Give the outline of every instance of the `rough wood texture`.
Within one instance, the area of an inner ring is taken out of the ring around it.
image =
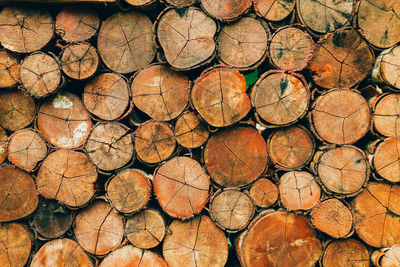
[[[250,100],[246,92],[246,82],[244,77],[238,70],[228,67],[220,66],[218,67],[210,68],[203,72],[201,76],[194,81],[191,93],[191,103],[205,121],[212,126],[217,127],[223,127],[231,125],[237,122],[246,116],[250,110]]]
[[[200,0],[201,7],[204,9],[207,14],[216,19],[225,22],[229,22],[237,19],[251,8],[252,4],[252,0],[226,0],[228,1],[220,0]]]
[[[200,215],[188,221],[184,221],[174,220],[169,227],[171,234],[166,236],[163,245],[163,255],[166,261],[169,266],[181,266],[194,267],[199,266],[220,267],[224,266],[228,258],[228,246],[226,237],[222,230],[217,227],[207,215]]]
[[[255,11],[257,15],[262,17],[269,21],[273,21],[275,22],[280,21],[284,19],[290,15],[294,9],[295,5],[295,0],[286,0],[282,1],[276,0],[253,0],[253,3]]]
[[[347,89],[332,89],[323,94],[316,99],[311,108],[310,117],[312,129],[317,137],[323,141],[329,143],[337,144],[341,145],[346,144],[353,144],[359,140],[368,132],[370,124],[371,114],[368,103],[358,92]]]
[[[253,201],[255,205],[256,205],[261,208],[267,208],[275,204],[278,198],[278,188],[271,180],[264,178],[260,178],[253,183],[250,189],[249,194]]]
[[[135,73],[134,78],[131,84],[131,89],[132,99],[135,106],[137,108],[156,120],[167,121],[174,119],[181,114],[188,104],[189,100],[189,95],[191,83],[187,77],[170,69],[170,68],[164,65],[156,64],[155,65],[151,65]]]
[[[113,71],[120,73],[129,73],[144,67],[152,61],[156,52],[156,48],[153,42],[152,24],[150,20],[146,15],[133,11],[125,13],[116,13],[107,18],[102,25],[99,32],[97,42],[97,46],[99,54],[105,65]]]
[[[214,36],[217,30],[217,24],[199,9],[194,7],[190,7],[187,9],[172,9],[168,8],[159,15],[155,28],[157,39],[164,53],[167,62],[174,68],[181,70],[187,70],[195,68],[205,64],[212,60],[215,54],[215,50],[216,46],[214,40]]]
[[[14,52],[23,53],[27,53],[39,50],[45,46],[50,41],[54,34],[54,29],[53,20],[49,12],[43,9],[37,9],[30,7],[24,7],[4,7],[0,13],[0,42],[3,47]]]
[[[95,48],[87,43],[77,43],[68,45],[62,52],[61,59],[61,63],[63,72],[69,77],[74,79],[81,80],[86,79],[94,75],[99,65],[99,57]]]
[[[153,178],[154,192],[161,207],[171,217],[183,219],[188,219],[201,212],[207,203],[209,196],[210,178],[200,164],[200,163],[187,157],[175,157],[162,165],[156,170]]]
[[[31,251],[32,243],[32,239],[31,235],[28,230],[24,225],[16,223],[5,223],[0,225],[0,266],[11,266],[16,267],[23,266],[27,263]]]
[[[360,242],[354,239],[347,239],[343,240],[336,240],[332,242],[327,245],[323,254],[321,262],[324,267],[349,266],[366,267],[370,267],[369,253],[366,247]]]
[[[19,75],[20,61],[18,56],[5,49],[0,49],[0,88],[5,88],[15,86],[19,81]]]
[[[396,91],[400,90],[400,46],[395,46],[384,51],[377,57],[372,73],[372,78],[377,82],[385,84],[390,86]]]
[[[384,136],[389,137],[400,137],[400,94],[388,93],[380,96],[372,105],[372,126],[374,131]]]
[[[164,2],[169,5],[179,8],[187,7],[195,4],[198,0],[162,0],[162,2]]]
[[[222,186],[244,186],[256,180],[264,171],[267,168],[268,158],[265,141],[255,128],[247,126],[239,126],[232,128],[222,129],[211,136],[204,149],[204,164],[213,181]]]
[[[400,181],[400,175],[399,177],[400,169],[400,165],[399,163],[400,159],[399,155],[400,147],[400,139],[396,138],[388,138],[379,143],[378,143],[375,150],[371,160],[370,161],[372,167],[379,177],[391,182],[395,183]]]
[[[399,265],[400,263],[400,244],[397,244],[391,247],[381,249],[378,251],[373,252],[371,256],[371,260],[374,265],[374,266],[381,267],[394,267]]]
[[[0,164],[3,163],[7,156],[7,149],[8,137],[6,132],[4,128],[0,126]]]
[[[202,146],[207,140],[210,134],[205,123],[192,111],[186,111],[180,115],[176,121],[174,129],[175,131],[175,136],[178,143],[182,146],[188,148],[196,148]]]

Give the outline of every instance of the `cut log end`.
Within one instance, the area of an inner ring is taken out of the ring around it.
[[[346,239],[344,240],[336,240],[328,244],[323,254],[321,262],[324,267],[328,267],[345,266],[349,264],[349,262],[357,263],[357,266],[362,267],[370,267],[369,253],[366,247],[360,242],[354,239]]]
[[[148,250],[143,250],[139,248],[135,247],[131,245],[127,245],[119,248],[113,251],[108,255],[104,259],[99,266],[100,267],[128,266],[156,267],[167,267],[167,265],[163,258],[156,253]]]
[[[182,146],[188,148],[196,148],[202,146],[207,140],[210,134],[206,126],[194,112],[190,111],[186,111],[179,116],[176,122],[175,127],[175,135],[178,143]]]
[[[0,49],[0,88],[6,88],[15,86],[19,81],[20,60],[19,59],[17,55],[12,53],[5,49]]]
[[[400,159],[398,152],[400,148],[400,139],[396,138],[389,138],[384,140],[378,144],[374,153],[372,157],[372,166],[379,177],[391,182],[395,183],[400,181],[400,177],[399,175],[400,171],[400,167],[399,163]]]
[[[87,43],[77,43],[68,45],[63,51],[61,57],[61,63],[63,72],[69,77],[77,80],[81,80],[86,79],[94,75],[98,68],[99,64],[99,57],[96,48]]]
[[[249,194],[253,201],[256,206],[263,208],[267,208],[275,204],[278,199],[278,187],[270,180],[265,178],[261,178],[259,179],[253,183],[250,189]]]
[[[205,12],[215,19],[225,22],[229,22],[237,19],[245,13],[251,8],[252,4],[252,0],[230,0],[226,1],[220,0],[200,0],[201,5]]]
[[[269,21],[276,22],[282,21],[283,20],[289,16],[293,11],[295,7],[295,0],[275,1],[277,0],[253,0],[253,3],[255,11],[257,15],[262,17]]]
[[[374,131],[384,136],[389,137],[400,137],[400,94],[390,93],[389,94],[385,94],[378,98],[373,106],[372,117],[372,123]]]
[[[18,223],[11,223],[7,224],[5,223],[0,225],[0,266],[25,266],[28,260],[31,251],[32,243],[32,238],[30,233],[27,228],[23,225]]]

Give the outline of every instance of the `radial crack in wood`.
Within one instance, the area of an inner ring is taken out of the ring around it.
[[[12,53],[5,49],[0,49],[0,88],[6,88],[15,86],[19,81],[19,76],[20,62],[19,57],[15,54]]]
[[[180,115],[176,121],[175,127],[174,128],[177,141],[181,146],[188,148],[196,148],[202,146],[207,140],[210,134],[205,124],[194,112],[190,111],[186,111]]]
[[[31,251],[32,243],[32,238],[30,233],[27,228],[23,225],[18,223],[2,223],[0,226],[0,266],[20,267],[24,267],[27,262]]]
[[[249,194],[253,201],[256,206],[263,208],[267,208],[275,204],[278,199],[278,188],[271,180],[264,178],[260,178],[253,183],[250,189]]]
[[[325,267],[347,266],[368,267],[370,266],[369,253],[365,245],[357,240],[352,239],[339,240],[341,239],[330,242],[326,247],[324,253],[320,262]]]
[[[380,134],[387,137],[400,137],[400,94],[391,93],[387,94],[384,94],[379,97],[372,106],[372,121],[373,129]]]
[[[256,14],[266,19],[266,20],[275,22],[280,21],[286,18],[291,14],[294,9],[295,5],[295,0],[253,0],[253,3]]]

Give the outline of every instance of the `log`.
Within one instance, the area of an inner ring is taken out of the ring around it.
[[[182,146],[188,148],[196,148],[202,146],[207,140],[210,134],[205,124],[194,112],[190,111],[185,111],[177,118],[174,129],[175,131],[175,136],[178,143]]]
[[[93,76],[97,70],[99,65],[99,57],[97,52],[95,48],[88,43],[77,43],[73,44],[70,44],[63,49],[61,56],[61,63],[63,72],[69,77],[73,79],[79,80],[83,80],[89,78]]]
[[[7,148],[7,156],[10,162],[11,162],[18,167],[28,172],[33,171],[43,159],[47,156],[48,148],[46,143],[42,136],[37,132],[32,129],[27,128],[14,132],[9,138]]]
[[[123,73],[129,73],[142,68],[149,64],[154,58],[157,49],[153,43],[152,23],[146,15],[133,11],[125,13],[116,13],[107,18],[103,23],[100,28],[97,40],[97,46],[100,57],[106,66],[114,72]]]
[[[208,202],[209,196],[210,178],[201,166],[199,162],[187,157],[175,157],[160,166],[155,172],[153,180],[154,188],[154,193],[162,209],[170,216],[174,218],[185,219],[191,218],[195,215],[200,213]]]
[[[300,71],[307,67],[313,56],[315,45],[313,40],[307,32],[303,31],[301,27],[289,25],[278,29],[273,35],[271,39],[269,49],[270,61],[276,68],[288,71]]]
[[[314,157],[313,161],[310,165],[311,170],[317,175],[317,180],[327,194],[331,194],[338,198],[355,196],[361,192],[368,181],[370,172],[370,169],[364,152],[360,149],[354,146],[350,146],[346,145],[346,146],[331,148],[325,148],[317,152]]]
[[[74,43],[86,41],[92,38],[96,33],[99,28],[100,24],[100,20],[98,15],[95,11],[88,8],[86,9],[74,7],[66,7],[57,14],[55,21],[55,32],[66,42],[70,43]]]
[[[180,8],[188,7],[193,5],[198,2],[196,1],[198,0],[164,0],[160,1],[163,2],[168,5],[175,7]]]
[[[231,125],[239,121],[245,117],[251,109],[250,100],[246,92],[246,82],[244,76],[237,70],[231,67],[217,66],[204,71],[194,82],[191,93],[191,103],[193,107],[208,124],[215,127],[223,127]]]
[[[223,22],[230,22],[238,19],[239,17],[248,12],[252,5],[252,0],[230,0],[226,1],[220,0],[215,1],[207,0],[200,0],[201,7],[208,15],[214,18]]]
[[[279,193],[281,201],[284,207],[288,210],[309,210],[313,208],[319,201],[321,196],[321,189],[313,175],[305,171],[292,171],[286,173],[280,177],[279,189]]]
[[[146,163],[152,164],[160,162],[166,160],[173,155],[176,147],[176,139],[174,135],[174,131],[171,125],[167,123],[153,120],[149,120],[140,125],[140,127],[135,131],[134,136],[135,151],[136,151],[138,159]]]
[[[327,234],[336,239],[350,237],[353,233],[353,219],[352,214],[350,210],[344,203],[339,200],[335,198],[330,198],[323,201],[313,208],[311,212],[311,221],[315,228]]]
[[[364,37],[370,44],[379,49],[389,48],[400,41],[400,17],[397,16],[400,12],[400,3],[392,0],[387,1],[377,0],[363,0],[360,1],[356,15],[356,25],[358,26],[359,30]]]
[[[216,39],[217,45],[217,54],[220,62],[241,70],[252,70],[259,66],[265,59],[267,55],[269,32],[268,27],[258,20],[251,17],[245,17],[234,23],[223,26]]]
[[[365,245],[358,241],[354,239],[346,239],[344,240],[335,240],[331,242],[327,245],[320,261],[323,267],[328,267],[345,266],[349,266],[349,264],[353,266],[366,267],[370,267],[369,253]]]
[[[92,267],[94,266],[89,257],[79,245],[78,243],[71,239],[67,238],[63,238],[61,239],[55,239],[48,242],[44,244],[34,256],[30,266],[33,267],[41,267],[64,266],[69,266]]]
[[[5,222],[12,221],[26,217],[33,213],[36,209],[38,205],[38,198],[35,183],[31,175],[19,169],[12,166],[0,168],[0,222]]]
[[[290,74],[275,70],[270,70],[260,76],[260,77],[251,89],[251,104],[254,110],[258,123],[265,126],[287,126],[296,122],[302,118],[307,112],[310,100],[310,93],[308,85],[302,76],[295,74]]]
[[[371,166],[376,174],[378,178],[382,178],[390,182],[395,183],[400,181],[399,173],[400,173],[399,157],[400,139],[396,138],[387,138],[377,143],[375,150],[372,156],[369,158]]]
[[[315,100],[311,108],[311,112],[309,114],[311,128],[316,137],[324,142],[342,145],[347,144],[352,144],[358,141],[367,134],[370,126],[371,114],[367,101],[357,91],[346,89],[332,89],[325,92]]]
[[[261,176],[266,169],[269,161],[266,148],[266,144],[263,138],[254,127],[247,126],[238,126],[233,128],[221,129],[210,137],[204,149],[203,156],[205,166],[213,181],[222,186],[229,187],[240,187],[249,184]]]
[[[12,87],[18,84],[19,82],[19,77],[20,61],[19,57],[15,54],[5,49],[0,49],[0,88],[5,88]]]
[[[142,210],[127,219],[125,227],[125,234],[127,238],[131,244],[138,248],[145,249],[149,249],[158,246],[162,241],[166,233],[166,224],[162,214],[159,210],[151,208]]]
[[[352,204],[352,212],[354,219],[355,230],[358,236],[367,244],[374,247],[387,247],[392,246],[400,242],[400,213],[399,204],[400,186],[374,182],[371,182],[362,193],[355,197]]]
[[[287,128],[283,128],[276,130],[269,135],[267,142],[268,153],[272,162],[277,165],[278,168],[287,169],[298,169],[303,167],[311,161],[315,151],[315,142],[312,134],[303,126],[299,125],[300,126],[294,126]]]
[[[189,95],[191,84],[190,80],[186,76],[176,72],[164,65],[159,64],[155,64],[144,68],[135,73],[131,85],[131,89],[132,99],[135,106],[137,108],[155,120],[165,121],[169,121],[178,117],[187,106],[189,101]]]
[[[373,80],[378,83],[382,83],[390,86],[389,88],[396,91],[400,91],[400,85],[399,81],[400,77],[400,46],[395,46],[381,52],[377,58],[371,75]]]
[[[374,61],[374,55],[372,50],[357,31],[351,28],[342,28],[321,38],[316,47],[313,58],[310,63],[309,67],[314,81],[318,86],[325,88],[350,88],[354,86],[364,79],[371,72]]]
[[[295,0],[287,0],[283,1],[273,0],[253,0],[253,3],[256,15],[260,16],[269,21],[278,22],[283,20],[289,16],[293,11],[295,6]]]
[[[258,215],[249,226],[247,230],[242,233],[236,244],[236,251],[242,267],[257,266],[314,266],[320,257],[322,251],[321,242],[317,239],[316,234],[308,222],[304,217],[283,211],[266,210]]]
[[[92,125],[90,115],[79,97],[69,92],[63,92],[45,100],[38,111],[37,122],[38,129],[44,138],[51,144],[57,147],[69,149],[81,147],[85,142],[89,135]]]
[[[24,128],[28,126],[34,119],[36,115],[36,106],[34,101],[32,97],[18,90],[0,90],[0,125],[7,130],[16,131]]]
[[[104,120],[117,120],[125,116],[130,110],[130,95],[128,86],[126,80],[123,76],[113,73],[103,73],[94,78],[86,84],[82,97],[83,102],[87,110],[98,118]]]
[[[134,155],[133,135],[130,129],[125,125],[115,121],[109,122],[100,122],[94,126],[88,138],[84,148],[90,158],[99,169],[106,171],[110,171],[119,169],[131,162]]]
[[[75,215],[72,211],[59,204],[57,201],[52,200],[48,200],[40,204],[32,220],[32,225],[37,233],[38,233],[41,239],[54,239],[59,237],[63,235],[71,228]]]
[[[71,207],[81,207],[88,203],[94,195],[94,184],[97,179],[97,172],[95,166],[84,153],[76,151],[61,149],[49,154],[40,166],[36,179],[38,193],[47,198],[59,200],[59,202]]]
[[[126,214],[133,214],[146,207],[151,195],[151,184],[148,175],[142,171],[138,169],[124,169],[108,180],[105,185],[106,195],[112,207],[119,212]]]
[[[24,225],[17,223],[5,223],[0,225],[0,266],[25,266],[28,260],[31,250],[33,238],[28,230]]]
[[[163,258],[156,253],[148,250],[143,250],[139,248],[135,247],[131,245],[127,245],[119,248],[113,251],[108,255],[104,258],[99,267],[112,267],[117,266],[126,267],[130,266],[135,267],[143,266],[141,267],[167,267],[167,265]]]
[[[199,266],[220,267],[225,266],[228,258],[228,245],[226,237],[223,231],[216,226],[208,216],[204,215],[201,215],[187,221],[183,221],[175,220],[170,224],[168,230],[172,233],[165,237],[162,247],[164,259],[169,266],[183,266],[192,267]]]
[[[8,138],[7,134],[4,128],[0,126],[0,164],[3,163],[7,156],[7,152]]]
[[[271,180],[264,178],[260,178],[253,183],[249,191],[249,194],[252,199],[254,204],[259,207],[262,208],[267,208],[274,205],[277,202],[278,198],[278,188]]]
[[[396,245],[387,248],[383,248],[377,251],[374,251],[371,256],[371,260],[374,265],[374,266],[381,267],[387,267],[396,266],[400,264],[400,244],[396,244]]]
[[[372,114],[371,128],[377,133],[386,137],[400,137],[400,94],[390,93],[386,93],[381,95],[371,104]]]
[[[154,31],[156,32],[158,42],[162,49],[167,62],[175,69],[180,70],[188,70],[196,68],[209,63],[214,58],[216,45],[214,40],[214,36],[217,31],[217,24],[209,17],[198,8],[192,7],[181,9],[167,8],[158,16]]]
[[[49,12],[44,9],[20,6],[20,7],[11,7],[6,6],[0,13],[0,42],[3,47],[14,52],[23,53],[29,53],[41,49],[49,43],[54,34],[54,25],[52,17]]]
[[[74,233],[77,241],[82,248],[88,252],[95,255],[104,255],[118,248],[123,238],[123,217],[112,210],[114,209],[106,202],[101,200],[96,200],[93,204],[79,212],[75,218],[74,227]]]

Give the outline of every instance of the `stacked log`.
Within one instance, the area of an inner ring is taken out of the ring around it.
[[[395,0],[125,0],[113,5],[79,5],[68,7],[59,5],[35,4],[22,6],[5,4],[0,11],[0,266],[113,266],[210,267],[235,266],[400,266],[400,2]]]

